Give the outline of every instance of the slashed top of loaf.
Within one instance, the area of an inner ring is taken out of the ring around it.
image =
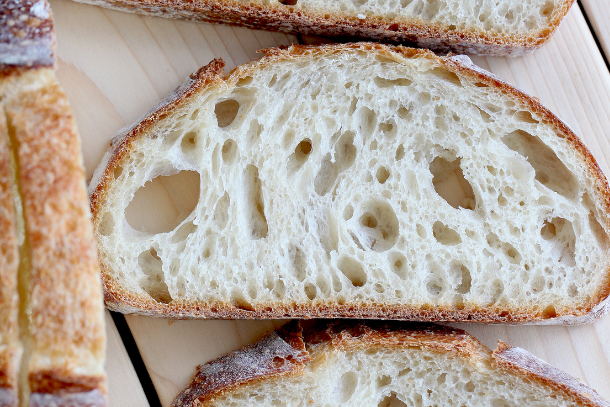
[[[362,44],[319,48],[296,47],[286,51],[269,51],[263,60],[237,69],[224,81],[218,74],[218,63],[195,76],[191,83],[114,143],[91,183],[92,201],[109,304],[121,310],[190,316],[355,316],[428,319],[512,321],[553,320],[558,317],[584,315],[608,296],[608,213],[606,180],[585,147],[563,123],[532,99],[512,87],[453,58],[439,58],[423,51]],[[178,172],[178,184],[191,186],[180,195],[170,188],[176,212],[167,216],[128,208],[142,186],[154,179],[167,181]]]
[[[278,333],[272,333],[260,342],[198,367],[196,375],[187,388],[180,393],[172,405],[185,407],[190,405],[217,406],[264,405],[318,405],[383,406],[426,405],[481,405],[484,399],[492,406],[527,405],[546,406],[606,406],[610,405],[589,387],[546,363],[524,350],[501,343],[493,354],[475,338],[461,330],[428,324],[346,321],[316,321],[315,323],[293,321],[282,328]],[[297,329],[302,330],[301,339],[309,358],[297,362],[285,361],[282,355],[275,355],[275,346],[261,351],[260,346],[274,339],[280,341],[283,334]],[[234,372],[229,373],[234,362],[246,356],[257,359],[253,366],[263,366],[253,375],[235,376]],[[285,375],[278,376],[260,361],[269,363],[274,360],[284,362],[291,367]],[[217,375],[219,364],[223,365],[224,375]]]

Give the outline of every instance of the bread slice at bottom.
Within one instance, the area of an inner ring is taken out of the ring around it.
[[[483,405],[496,407],[513,406],[610,406],[596,392],[572,377],[519,348],[513,348],[501,342],[493,353],[477,340],[464,331],[431,324],[343,321],[293,322],[268,335],[259,342],[199,367],[191,383],[173,402],[173,406],[358,406],[460,406]]]

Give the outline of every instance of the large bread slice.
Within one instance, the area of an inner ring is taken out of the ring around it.
[[[0,405],[43,406],[101,406],[106,404],[106,391],[104,370],[105,338],[102,292],[80,152],[80,142],[68,102],[55,77],[53,51],[54,43],[53,24],[48,2],[40,0],[14,0],[0,4],[0,218],[1,238],[0,262],[2,281],[0,302],[1,338],[15,340],[18,332],[17,351],[23,350],[22,362],[5,368],[5,353],[0,353],[2,358],[0,388],[13,391],[10,401],[0,392]],[[19,297],[19,325],[15,325],[17,297]],[[14,391],[18,382],[19,396]]]
[[[529,53],[548,42],[575,0],[531,0],[525,1],[503,0],[488,1],[472,0],[235,0],[76,0],[114,9],[151,15],[230,24],[293,33],[380,40],[384,42],[396,42],[407,43],[444,52],[450,51],[464,53],[519,56]]]
[[[493,353],[473,337],[463,331],[441,326],[370,322],[320,322],[316,324],[300,323],[294,321],[263,338],[260,342],[198,367],[196,374],[189,386],[172,403],[172,407],[203,406],[376,406],[382,407],[437,406],[609,406],[593,389],[519,348],[513,348],[501,342]]]
[[[576,323],[590,320],[603,311],[609,291],[608,186],[593,158],[573,133],[539,103],[459,57],[440,58],[427,51],[365,44],[269,50],[263,59],[237,68],[226,77],[218,60],[195,74],[139,123],[117,135],[89,184],[107,305],[116,311],[175,317],[256,318],[295,317],[351,317],[508,322]]]

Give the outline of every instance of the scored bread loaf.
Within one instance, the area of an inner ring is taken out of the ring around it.
[[[443,52],[517,56],[529,53],[548,42],[575,0],[531,0],[525,1],[503,0],[490,1],[470,0],[296,0],[178,0],[174,1],[158,0],[76,0],[114,9],[150,15],[230,24],[293,33],[380,40],[386,42],[396,42],[407,43]]]
[[[428,51],[363,43],[269,50],[261,60],[239,67],[226,77],[218,60],[197,72],[140,122],[118,134],[92,177],[90,194],[107,307],[121,312],[172,317],[257,318],[296,317],[346,317],[503,322],[583,323],[603,313],[609,292],[608,185],[593,158],[571,130],[535,100],[471,64],[465,57],[437,57]]]
[[[475,338],[461,330],[440,326],[402,323],[342,321],[297,322],[293,321],[254,344],[198,367],[192,382],[174,400],[172,407],[205,406],[377,406],[381,407],[428,406],[491,406],[495,407],[518,406],[610,406],[600,395],[583,383],[542,361],[523,349],[511,347],[501,342],[493,353]]]
[[[55,42],[51,12],[47,2],[40,0],[11,0],[0,4],[0,227],[2,232],[0,248],[0,314],[2,347],[0,351],[0,406],[62,406],[69,407],[106,405],[106,389],[104,369],[105,345],[104,312],[98,264],[88,204],[79,139],[67,99],[55,78],[53,49]]]

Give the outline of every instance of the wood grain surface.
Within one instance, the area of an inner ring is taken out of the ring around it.
[[[610,1],[606,0],[581,0],[583,7],[595,33],[607,58],[610,58]]]
[[[224,26],[142,17],[79,4],[66,0],[51,0],[58,34],[59,77],[71,100],[83,139],[85,163],[89,177],[101,158],[113,134],[122,127],[135,121],[193,71],[215,58],[223,57],[228,69],[257,57],[256,50],[267,47],[288,44],[298,41],[294,36]],[[533,55],[515,59],[474,57],[474,62],[537,97],[580,135],[606,173],[610,175],[610,74],[579,7],[575,5],[551,42]],[[175,321],[134,316],[125,316],[162,405],[167,406],[192,377],[196,366],[260,338],[264,333],[280,325],[283,321]],[[606,398],[610,400],[610,315],[592,324],[575,327],[556,327],[460,325],[494,349],[498,340],[522,347],[589,384]],[[109,389],[112,405],[146,405],[139,384],[109,317]],[[590,0],[584,2],[587,9],[595,8],[608,14],[609,0]],[[608,35],[607,17],[597,23]],[[308,42],[319,41],[308,37]]]

